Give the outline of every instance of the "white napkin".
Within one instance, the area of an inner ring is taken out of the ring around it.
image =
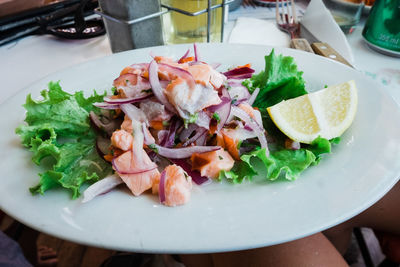
[[[246,17],[239,17],[229,37],[228,42],[231,43],[254,44],[289,47],[290,40],[290,36],[286,33],[283,32],[278,29],[275,23],[275,20],[265,20]]]
[[[322,42],[326,42],[347,60],[350,64],[354,65],[354,56],[351,49],[349,44],[345,35],[336,22],[329,11],[325,6],[321,0],[311,0],[301,21],[302,24],[317,38]]]

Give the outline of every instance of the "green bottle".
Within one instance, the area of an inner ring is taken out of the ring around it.
[[[400,0],[376,0],[372,8],[362,33],[365,40],[370,47],[383,53],[394,56],[400,56]]]

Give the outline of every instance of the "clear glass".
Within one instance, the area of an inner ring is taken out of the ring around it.
[[[333,17],[340,27],[345,34],[350,33],[354,30],[354,26],[359,22],[364,6],[364,0],[322,0],[331,13]]]
[[[196,16],[188,16],[177,12],[171,11],[163,16],[163,30],[164,40],[166,44],[192,43],[197,42],[207,42],[207,18],[208,14],[206,13]],[[196,12],[208,8],[208,0],[162,0],[161,3],[190,12]],[[211,11],[210,28],[210,42],[221,42],[222,12],[222,8],[218,8]],[[223,0],[211,0],[212,5],[221,4]]]

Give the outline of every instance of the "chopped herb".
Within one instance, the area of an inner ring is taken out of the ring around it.
[[[152,91],[152,89],[145,89],[140,92],[144,93],[151,93]]]
[[[221,156],[218,157],[220,158],[218,159],[223,160],[223,157]]]
[[[212,116],[212,118],[216,120],[218,122],[220,122],[221,119],[218,113],[216,112],[214,112]]]
[[[237,99],[233,98],[231,102],[232,106],[233,105],[237,102]]]
[[[118,94],[117,89],[114,85],[111,89],[111,91],[113,95],[117,95]]]
[[[237,149],[241,149],[240,148],[242,144],[243,140],[240,140],[237,145]]]
[[[166,121],[162,121],[162,125],[165,126],[167,126],[171,123],[167,121]]]
[[[251,94],[255,89],[255,87],[254,89],[252,83],[250,79],[247,79],[243,81],[242,84],[244,86],[248,89]]]
[[[198,117],[198,113],[193,113],[195,114],[190,114],[189,119],[184,119],[184,127],[187,128],[188,124],[193,123],[195,123],[197,121]]]
[[[158,153],[158,150],[155,144],[149,144],[148,147],[155,152]]]

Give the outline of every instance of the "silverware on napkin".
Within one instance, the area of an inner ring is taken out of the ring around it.
[[[332,59],[340,62],[351,67],[353,67],[347,60],[328,44],[329,43],[319,41],[300,21],[300,37],[301,37],[308,41],[311,45],[311,47],[315,54],[316,54]],[[294,48],[296,48],[295,43],[293,47]]]
[[[300,50],[313,53],[335,60],[352,67],[347,61],[344,57],[343,57],[328,44],[321,42],[309,31],[297,19],[294,0],[290,0],[290,9],[289,6],[289,1],[286,2],[286,9],[283,0],[276,0],[276,24],[279,29],[289,34],[291,39],[290,43],[290,47]]]

